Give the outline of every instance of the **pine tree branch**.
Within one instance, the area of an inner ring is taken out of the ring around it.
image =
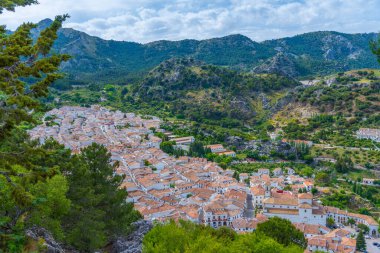
[[[12,180],[10,176],[24,177],[26,175],[22,173],[11,173],[3,171],[0,171],[0,175],[2,175],[6,178],[7,182],[11,184],[13,187],[17,187],[17,186]]]
[[[0,171],[0,175],[2,175],[6,178],[7,182],[11,184],[12,186],[16,187],[16,185],[12,180],[10,177],[8,172],[4,172]]]

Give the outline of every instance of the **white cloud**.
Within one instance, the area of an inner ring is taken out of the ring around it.
[[[352,33],[361,32],[376,32],[380,30],[380,17],[378,13],[380,6],[380,0],[238,0],[216,0],[212,1],[198,0],[91,0],[55,0],[53,4],[51,0],[40,0],[40,5],[22,8],[18,8],[15,13],[6,12],[0,16],[0,24],[7,24],[9,28],[13,29],[23,21],[37,22],[46,17],[53,18],[55,14],[69,13],[72,17],[64,25],[107,39],[146,42],[163,39],[176,40],[188,38],[197,39],[203,39],[231,34],[241,33],[257,41],[320,30],[333,30]]]

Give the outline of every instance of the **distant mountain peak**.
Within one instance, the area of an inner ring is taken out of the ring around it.
[[[250,38],[244,35],[240,34],[232,34],[230,35],[222,37],[225,38],[231,38],[243,40],[248,40],[252,41]]]
[[[241,34],[230,34],[232,35],[222,36],[224,37],[213,38],[205,40],[206,41],[218,41],[227,42],[231,44],[236,44],[238,43],[247,45],[254,44],[258,44],[258,42],[254,41],[248,37]]]
[[[53,22],[53,20],[48,18],[44,19],[37,23],[37,24],[40,29],[44,29],[50,26]]]

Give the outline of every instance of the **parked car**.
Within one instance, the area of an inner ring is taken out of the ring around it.
[[[374,246],[378,246],[380,244],[376,242],[373,243]]]

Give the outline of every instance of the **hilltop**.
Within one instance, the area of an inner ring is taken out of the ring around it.
[[[214,66],[192,59],[172,59],[162,63],[147,74],[143,80],[133,87],[132,91],[135,104],[145,103],[157,108],[165,109],[179,118],[185,118],[210,124],[219,124],[229,127],[243,126],[245,123],[252,124],[261,120],[275,110],[281,108],[287,98],[287,90],[300,85],[300,83],[292,79],[274,74],[263,74],[243,73],[223,67]],[[277,92],[281,92],[281,97],[273,96]]]

